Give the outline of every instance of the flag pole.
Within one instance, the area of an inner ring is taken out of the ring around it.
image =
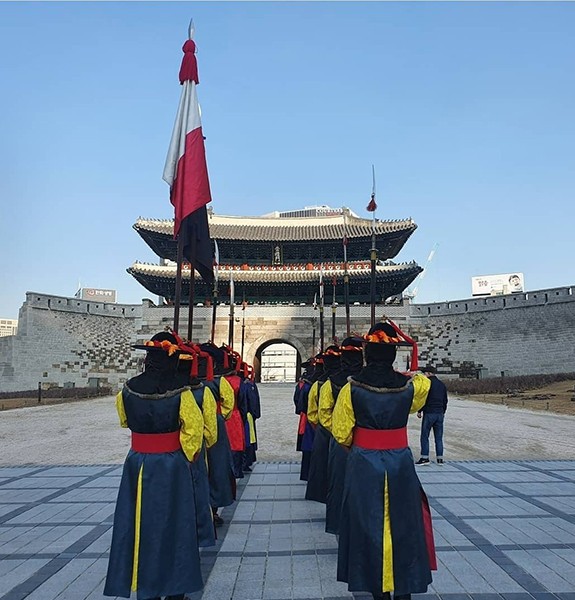
[[[336,312],[337,308],[336,301],[336,277],[334,274],[332,282],[333,286],[332,310],[332,343],[336,345]]]
[[[183,282],[182,271],[184,257],[190,262],[190,283],[188,327],[188,339],[192,338],[194,296],[195,292],[195,269],[209,286],[213,278],[209,239],[209,228],[206,206],[211,200],[211,195],[205,157],[204,137],[202,133],[200,112],[196,89],[199,82],[195,53],[194,30],[193,21],[190,21],[187,40],[182,49],[184,53],[179,74],[179,79],[182,89],[178,110],[167,154],[162,177],[170,187],[170,201],[174,208],[174,237],[177,241],[177,264],[176,287],[174,297],[174,331],[179,330]]]
[[[229,328],[228,345],[233,349],[234,333],[234,314],[235,294],[233,276],[233,271],[230,271],[230,300],[229,323]]]
[[[320,352],[323,352],[324,348],[324,293],[323,270],[323,263],[321,263],[320,268],[320,309],[319,307],[320,315]]]
[[[372,246],[370,252],[371,269],[370,288],[371,320],[371,326],[375,326],[376,285],[376,265],[377,259],[376,236],[376,230],[375,211],[377,207],[375,200],[375,172],[374,165],[372,165],[372,173],[373,183],[370,204],[372,215]]]
[[[219,250],[218,245],[216,240],[214,238],[214,282],[212,294],[212,312],[211,335],[211,340],[213,343],[215,339],[216,317],[217,312],[218,292],[219,266]]]
[[[344,210],[344,230],[343,245],[344,267],[344,297],[346,320],[346,337],[350,337],[351,333],[351,327],[349,293],[349,275],[348,271],[347,248],[348,243],[346,225],[346,213]]]
[[[182,280],[183,245],[183,239],[181,235],[178,235],[177,242],[177,267],[175,288],[174,307],[174,330],[177,334],[179,326],[180,308],[181,302]]]

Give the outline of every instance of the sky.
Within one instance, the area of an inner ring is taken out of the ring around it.
[[[472,276],[523,272],[527,291],[574,285],[575,155],[575,2],[0,2],[0,265],[1,271],[0,318],[17,318],[27,290],[71,297],[80,286],[117,289],[119,303],[138,303],[150,294],[125,271],[134,261],[157,262],[157,257],[131,227],[138,217],[172,218],[173,210],[162,174],[181,89],[177,78],[190,19],[194,19],[200,80],[199,91],[214,212],[226,215],[256,215],[317,205],[346,206],[365,218],[375,165],[379,219],[413,218],[419,227],[394,261],[416,261],[428,270],[416,285],[416,303],[470,298]]]

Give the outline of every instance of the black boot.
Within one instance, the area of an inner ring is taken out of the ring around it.
[[[411,594],[407,594],[397,595],[394,594],[394,600],[411,600]]]
[[[373,599],[376,600],[391,600],[391,596],[390,592],[382,592],[380,593],[372,593]]]

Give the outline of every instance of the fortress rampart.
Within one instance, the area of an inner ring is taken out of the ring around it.
[[[575,285],[512,295],[468,299],[440,303],[377,307],[377,318],[387,315],[418,340],[421,366],[432,362],[445,376],[486,377],[540,373],[575,372]],[[115,388],[141,370],[143,353],[131,349],[131,345],[172,324],[174,307],[158,307],[146,299],[139,305],[101,303],[29,292],[20,311],[18,335],[0,339],[0,391],[35,389],[39,382],[46,386],[70,386],[109,385]],[[250,305],[243,312],[240,305],[235,308],[235,346],[239,351],[244,317],[244,353],[247,361],[252,362],[259,349],[276,341],[284,341],[293,345],[304,359],[312,353],[313,330],[315,321],[317,343],[319,339],[319,312],[310,306],[266,306]],[[194,340],[205,341],[210,337],[212,308],[194,307]],[[370,306],[351,306],[352,330],[363,332],[369,327]],[[228,340],[229,305],[217,307],[216,343]],[[341,339],[345,329],[344,307],[339,306],[337,312],[337,332]],[[325,338],[327,346],[331,330],[331,307],[325,306]],[[182,307],[181,332],[187,331],[187,307]],[[403,358],[396,364],[402,369],[405,363]]]

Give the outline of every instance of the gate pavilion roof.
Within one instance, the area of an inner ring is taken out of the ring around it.
[[[341,213],[311,217],[244,217],[209,214],[210,237],[218,242],[221,260],[234,264],[262,262],[263,255],[271,257],[271,253],[261,248],[266,245],[270,247],[281,246],[282,263],[295,263],[308,260],[318,262],[342,257],[342,241],[345,235],[348,240],[348,260],[369,258],[373,220],[358,217],[344,208]],[[395,257],[417,227],[412,218],[401,220],[375,221],[376,244],[380,261]],[[176,260],[176,243],[173,237],[173,220],[139,218],[133,227],[159,257]],[[303,257],[304,248],[308,255]]]
[[[324,293],[326,304],[331,303],[334,278],[336,283],[336,301],[343,304],[343,289],[344,268],[342,263],[325,263],[322,268],[308,263],[296,265],[241,267],[234,265],[219,265],[218,296],[222,302],[229,297],[229,284],[232,273],[235,286],[235,300],[240,303],[244,295],[248,302],[304,302],[310,304],[319,292],[320,275],[323,271]],[[389,260],[389,264],[377,264],[376,269],[376,284],[378,301],[401,294],[424,269],[414,262],[395,264]],[[176,264],[160,265],[135,262],[127,271],[151,293],[165,298],[169,301],[173,300],[175,293]],[[348,270],[350,285],[350,302],[370,302],[370,261],[349,263]],[[211,298],[212,292],[196,272],[194,283],[194,296],[199,302]],[[184,264],[182,297],[185,303],[189,297],[190,265]]]

